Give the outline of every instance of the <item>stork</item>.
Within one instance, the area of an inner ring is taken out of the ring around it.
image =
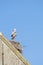
[[[16,33],[16,28],[15,28],[12,33],[11,35],[12,39],[13,41],[14,39],[15,38],[17,34]]]

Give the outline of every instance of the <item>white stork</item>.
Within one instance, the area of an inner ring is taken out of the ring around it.
[[[16,36],[16,28],[15,28],[12,33],[11,35],[12,39],[13,40]]]

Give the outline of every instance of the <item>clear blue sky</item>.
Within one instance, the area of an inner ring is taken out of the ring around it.
[[[26,45],[28,47],[23,48],[24,50],[23,52],[23,56],[29,61],[31,65],[43,65],[43,0],[0,0],[0,30],[4,35],[6,38],[10,40],[11,39],[10,35],[13,29],[16,28],[17,30],[17,36],[15,40],[20,42],[22,46]]]

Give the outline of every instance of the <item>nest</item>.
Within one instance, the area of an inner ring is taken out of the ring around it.
[[[19,42],[11,41],[10,41],[13,46],[21,53],[22,53],[22,47],[20,43]]]

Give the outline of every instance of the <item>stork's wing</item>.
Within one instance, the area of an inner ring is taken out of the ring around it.
[[[13,34],[10,36],[13,37]]]

